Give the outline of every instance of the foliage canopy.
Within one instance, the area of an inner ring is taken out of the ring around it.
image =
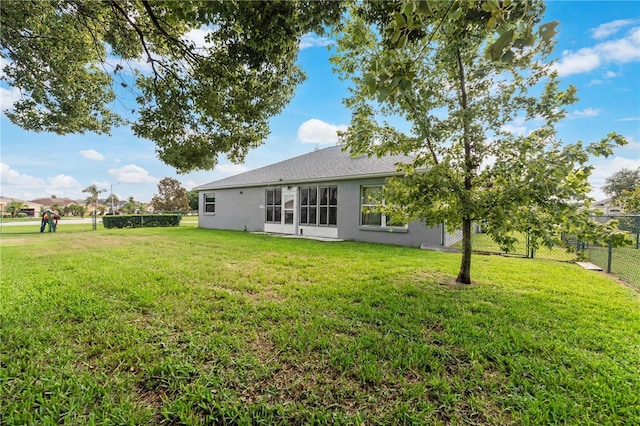
[[[301,35],[310,32],[322,32],[324,25],[339,19],[343,6],[342,2],[301,0],[258,2],[133,0],[85,1],[79,0],[26,2],[18,0],[0,1],[0,57],[6,62],[2,79],[10,86],[20,89],[22,96],[7,115],[13,123],[27,130],[54,132],[61,134],[86,132],[109,133],[114,125],[128,124],[137,136],[155,141],[158,158],[182,172],[214,168],[219,154],[225,154],[233,161],[241,161],[249,149],[260,145],[269,132],[268,120],[287,104],[304,75],[295,63]],[[130,109],[133,118],[122,117],[116,110]],[[193,34],[204,35],[204,43],[193,43]]]
[[[633,192],[636,188],[640,187],[640,167],[636,169],[632,169],[624,168],[608,177],[605,182],[605,186],[602,188],[605,193],[615,198],[619,197],[626,191]]]
[[[189,202],[186,190],[177,179],[166,177],[157,184],[158,188],[159,194],[153,196],[151,203],[153,207],[156,211],[176,211],[189,210]]]

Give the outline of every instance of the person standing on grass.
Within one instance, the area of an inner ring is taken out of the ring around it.
[[[54,214],[52,211],[48,211],[47,214],[48,232],[50,232],[55,231]]]
[[[56,232],[57,230],[58,221],[60,218],[59,212],[56,210],[54,210],[53,213],[53,218],[54,222],[53,227],[53,232]]]
[[[40,232],[44,232],[44,230],[48,222],[50,212],[48,209],[43,212],[42,216]]]

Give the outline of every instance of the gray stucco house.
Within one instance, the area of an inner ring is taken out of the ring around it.
[[[371,194],[380,191],[387,178],[398,174],[395,163],[410,161],[409,157],[402,156],[370,157],[365,155],[354,157],[340,145],[319,150],[247,172],[205,184],[194,188],[199,191],[199,228],[255,231],[381,243],[416,247],[446,245],[450,242],[442,227],[426,227],[421,222],[393,223],[383,214],[369,212]]]

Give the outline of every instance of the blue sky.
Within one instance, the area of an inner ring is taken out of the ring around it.
[[[111,136],[92,134],[58,136],[54,134],[27,132],[10,123],[3,113],[0,119],[0,195],[27,200],[53,195],[77,199],[87,198],[82,189],[92,184],[111,190],[122,200],[134,195],[136,200],[148,202],[157,191],[157,182],[165,177],[177,178],[187,190],[192,187],[299,155],[336,143],[336,130],[346,128],[352,115],[341,102],[347,95],[348,83],[339,81],[329,62],[331,40],[306,35],[302,41],[299,63],[307,74],[307,79],[297,90],[295,98],[285,110],[271,121],[271,134],[263,146],[250,152],[242,165],[234,165],[222,157],[215,170],[180,175],[156,158],[153,142],[136,138],[128,128],[116,128]],[[568,117],[556,127],[560,138],[567,143],[581,140],[586,143],[599,140],[612,130],[628,138],[629,145],[616,149],[614,158],[592,160],[595,167],[591,180],[594,190],[591,195],[598,199],[604,197],[600,188],[608,176],[621,169],[640,167],[640,1],[595,1],[591,2],[553,1],[547,3],[546,21],[556,20],[560,22],[557,47],[554,55],[563,86],[573,83],[578,89],[579,102],[569,107]],[[0,87],[1,109],[9,108],[18,93],[5,85]],[[511,124],[513,132],[527,132],[526,124],[517,121]]]

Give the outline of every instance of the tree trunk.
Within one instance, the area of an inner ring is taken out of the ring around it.
[[[470,139],[469,118],[467,114],[462,114],[462,120],[464,151],[464,192],[462,195],[462,200],[463,208],[469,209],[472,202],[471,192],[473,188],[473,184],[472,180],[475,173],[475,167],[472,154],[472,143]],[[471,284],[470,270],[471,266],[471,253],[472,249],[471,234],[472,221],[468,214],[463,214],[462,229],[463,227],[463,249],[462,260],[460,270],[456,282],[464,284]],[[460,86],[459,91],[459,100],[462,110],[466,113],[468,109],[468,104],[466,82],[464,65],[460,49],[456,49],[456,57],[459,69]]]
[[[470,274],[471,262],[472,249],[471,238],[471,232],[472,220],[465,218],[462,223],[463,237],[462,243],[463,247],[462,259],[459,273],[455,281],[462,284],[471,284],[471,278]]]

